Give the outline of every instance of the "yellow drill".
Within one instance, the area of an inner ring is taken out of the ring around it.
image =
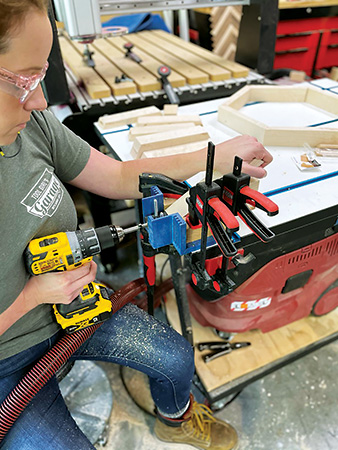
[[[31,275],[37,275],[49,272],[73,270],[91,261],[93,256],[105,249],[113,247],[123,240],[125,235],[135,232],[147,224],[140,224],[126,229],[112,225],[96,228],[66,232],[62,232],[32,240],[27,247],[25,255],[27,269]],[[53,306],[57,321],[67,333],[71,333],[94,324],[102,322],[110,317],[112,308],[106,286],[93,282],[85,286],[80,295],[69,304],[59,304]]]

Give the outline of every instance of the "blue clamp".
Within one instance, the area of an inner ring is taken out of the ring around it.
[[[157,203],[157,211],[159,212],[163,212],[164,210],[164,203],[163,194],[160,189],[156,186],[151,186],[150,191],[151,189],[151,195],[142,199],[142,203],[143,219],[145,221],[147,217],[155,214],[155,199]]]
[[[179,213],[173,213],[175,214],[166,215],[158,217],[148,216],[148,224],[149,242],[154,249],[157,249],[172,244],[181,256],[186,253],[186,223]]]

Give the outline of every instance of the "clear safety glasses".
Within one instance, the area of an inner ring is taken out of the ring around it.
[[[25,76],[14,73],[6,69],[0,67],[0,89],[5,92],[17,98],[22,103],[26,100],[29,94],[37,88],[39,84],[44,78],[49,65],[47,61],[45,65],[40,73],[32,76]]]

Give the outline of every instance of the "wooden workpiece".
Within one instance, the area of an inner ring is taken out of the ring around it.
[[[111,94],[111,89],[95,71],[94,69],[90,67],[84,62],[83,58],[73,45],[64,37],[60,36],[59,41],[63,59],[64,61],[71,70],[79,82],[83,83],[90,97],[94,99],[109,97]]]
[[[331,114],[338,115],[338,104],[336,94],[311,87],[279,86],[246,86],[225,101],[218,109],[218,121],[238,132],[251,135],[257,138],[263,145],[301,147],[306,143],[312,147],[316,147],[319,143],[335,144],[338,139],[338,129],[326,127],[271,127],[246,115],[239,110],[246,104],[263,102],[288,103],[307,103]]]
[[[236,334],[231,342],[249,341],[251,346],[231,352],[208,363],[204,363],[202,357],[206,352],[195,351],[195,362],[197,374],[208,392],[212,391],[236,380],[240,380],[247,375],[257,372],[265,367],[279,362],[288,357],[294,355],[318,341],[332,335],[338,331],[338,309],[335,310],[326,315],[319,317],[310,316],[292,323],[268,333],[263,333],[259,330]],[[193,319],[192,320],[194,343],[222,340],[216,336],[212,328],[202,326]],[[166,296],[167,300],[165,304],[167,316],[170,324],[179,332],[181,331],[177,307],[173,291]]]
[[[195,152],[203,149],[207,147],[208,140],[207,139],[199,141],[173,146],[171,146],[157,150],[143,152],[140,159],[149,158],[159,157],[177,154]]]
[[[221,81],[229,79],[231,75],[230,71],[214,64],[210,64],[210,62],[195,53],[191,53],[189,50],[170,42],[170,40],[165,37],[163,38],[161,34],[156,34],[155,40],[156,44],[164,48],[167,52],[183,61],[189,61],[189,65],[190,64],[205,73],[213,81]],[[139,34],[150,42],[154,42],[154,33],[148,31],[144,31]]]
[[[178,111],[178,105],[176,104],[165,104],[163,108],[163,114],[166,115],[177,115]]]
[[[179,129],[172,131],[144,136],[140,136],[135,138],[131,154],[135,159],[140,158],[143,152],[157,150],[166,148],[198,141],[208,141],[209,136],[206,130],[200,126],[186,128],[181,130]]]
[[[101,116],[98,121],[99,125],[104,129],[118,127],[118,126],[131,124],[136,122],[139,117],[153,116],[157,116],[157,115],[161,116],[161,111],[155,106],[148,106],[150,107],[141,108],[133,110],[120,113],[113,114]]]
[[[167,124],[155,126],[135,126],[130,129],[128,136],[129,140],[132,141],[137,137],[140,136],[153,134],[160,133],[168,131],[174,131],[175,129],[179,129],[190,128],[195,126],[195,124],[191,122],[186,122],[188,123],[183,123],[171,124]]]
[[[125,57],[124,52],[120,50],[110,43],[110,38],[106,39],[96,39],[93,43],[93,47],[112,62],[125,74],[135,82],[140,92],[144,92],[148,91],[161,89],[161,84],[156,77],[138,64],[130,59]]]
[[[154,30],[150,32],[155,36],[160,36],[175,44],[176,45],[189,51],[192,53],[202,57],[210,63],[215,64],[231,72],[231,77],[235,78],[244,77],[248,76],[249,72],[248,68],[236,62],[227,60],[224,58],[195,44],[185,41],[176,36],[161,30]],[[147,32],[140,32],[141,36],[142,34]]]
[[[183,115],[176,115],[178,116],[170,115],[163,116],[147,117],[139,117],[137,120],[137,126],[149,126],[169,124],[173,124],[186,123],[188,122],[193,123],[196,125],[202,125],[201,119],[199,115]]]

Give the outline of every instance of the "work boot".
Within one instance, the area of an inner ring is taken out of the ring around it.
[[[191,402],[188,410],[180,419],[169,419],[158,414],[155,424],[154,432],[159,439],[167,442],[189,444],[199,449],[216,450],[234,450],[237,446],[238,438],[235,429],[229,424],[214,417],[211,410],[207,406],[198,403],[191,398]]]

